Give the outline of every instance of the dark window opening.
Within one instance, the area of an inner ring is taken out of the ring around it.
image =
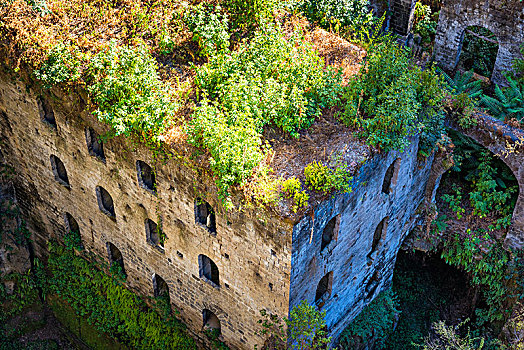
[[[206,227],[211,234],[216,234],[216,220],[214,211],[212,207],[206,202],[200,199],[195,200],[195,216],[196,222]]]
[[[70,213],[65,213],[65,221],[66,233],[64,239],[66,246],[70,245],[78,249],[82,249],[83,245],[81,239],[80,230],[79,226],[77,222]]]
[[[96,193],[99,207],[102,212],[107,215],[113,219],[116,217],[115,212],[113,201],[113,200],[110,194],[105,189],[100,186],[96,186]]]
[[[199,255],[199,268],[200,278],[204,278],[218,287],[219,285],[219,271],[217,265],[208,257],[204,255]]]
[[[203,312],[203,328],[205,331],[209,331],[216,332],[218,336],[221,332],[221,328],[220,321],[216,315],[208,309],[204,309]]]
[[[115,273],[115,274],[119,274],[125,276],[125,271],[123,257],[119,249],[113,244],[109,242],[108,241],[107,246],[109,256],[111,271]]]
[[[320,307],[322,307],[325,303],[327,299],[331,296],[333,276],[333,272],[328,272],[319,282],[316,290],[315,303]]]
[[[146,219],[145,222],[145,226],[147,238],[147,241],[151,244],[163,248],[164,241],[163,237],[163,233],[160,228],[155,222],[150,219]]]
[[[321,251],[323,250],[334,240],[336,241],[338,237],[338,233],[340,220],[340,215],[333,217],[325,226],[322,234]]]
[[[153,275],[153,280],[154,296],[157,298],[161,298],[169,302],[170,298],[169,293],[169,288],[167,284],[163,278],[156,274]]]
[[[376,252],[379,247],[380,243],[384,241],[386,235],[387,229],[387,222],[389,218],[387,217],[386,217],[378,224],[374,232],[372,244],[370,253],[368,254],[368,258],[372,258],[370,257]]]
[[[457,69],[464,71],[472,71],[482,76],[490,78],[492,75],[499,49],[499,45],[497,37],[489,30],[485,28],[477,26],[471,26],[466,28],[463,34],[461,43],[458,54]]]
[[[55,178],[56,181],[65,186],[68,187],[70,186],[68,178],[67,172],[63,163],[59,158],[51,154],[50,159],[52,168]]]
[[[105,160],[105,156],[103,148],[103,144],[99,136],[94,130],[93,128],[87,127],[85,130],[86,140],[88,151],[90,155],[99,158],[99,159],[104,161]]]
[[[396,184],[396,180],[398,169],[400,163],[400,159],[396,159],[388,168],[385,174],[382,187],[382,192],[386,194],[390,194],[392,190],[392,186]]]
[[[47,123],[49,125],[56,129],[57,127],[55,116],[52,108],[48,101],[42,98],[39,98],[38,101],[39,113],[42,121]]]
[[[140,186],[152,192],[156,192],[156,179],[153,170],[149,165],[142,161],[138,160],[136,163],[138,180]]]

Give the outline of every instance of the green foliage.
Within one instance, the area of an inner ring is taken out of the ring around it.
[[[506,310],[506,303],[509,298],[513,297],[511,290],[508,286],[508,275],[511,276],[511,272],[507,270],[510,259],[510,254],[498,243],[494,243],[487,248],[485,243],[493,241],[487,233],[483,234],[468,229],[466,235],[460,236],[457,234],[453,237],[447,239],[442,253],[442,257],[449,264],[460,268],[467,272],[471,277],[472,283],[477,286],[483,286],[483,293],[488,307],[488,309],[477,309],[478,323],[497,321],[502,320],[509,315],[510,310]]]
[[[289,319],[281,319],[277,316],[269,313],[265,310],[260,311],[263,318],[257,322],[262,326],[262,330],[257,332],[260,336],[270,338],[274,349],[280,349],[307,350],[325,349],[332,339],[327,336],[325,318],[326,312],[318,310],[314,305],[310,305],[307,301],[303,300],[300,304],[294,306],[290,313]],[[287,332],[283,329],[287,326]],[[259,348],[255,345],[255,349]]]
[[[340,76],[329,70],[325,71],[323,61],[305,41],[297,33],[286,39],[280,28],[272,25],[267,25],[257,31],[251,41],[243,43],[239,50],[229,53],[222,51],[209,58],[209,63],[197,69],[195,83],[204,97],[187,126],[190,143],[208,150],[211,155],[211,166],[216,176],[221,195],[226,196],[231,186],[241,184],[252,175],[255,168],[265,156],[268,148],[262,143],[261,136],[264,125],[274,125],[294,137],[299,137],[299,130],[308,128],[324,108],[331,107],[337,102],[340,88]]]
[[[369,0],[307,0],[300,4],[300,8],[309,20],[318,23],[323,27],[327,29],[333,29],[336,31],[342,30],[349,33],[349,36],[354,40],[359,41],[365,38],[365,33],[369,31],[374,26],[377,21],[373,16],[370,6]]]
[[[502,89],[498,84],[495,88],[495,96],[493,97],[483,95],[480,102],[485,106],[492,115],[497,118],[503,120],[508,120],[513,118],[521,122],[524,117],[524,82],[519,82],[507,75],[509,86]]]
[[[432,39],[436,33],[438,14],[432,15],[431,6],[425,5],[420,0],[415,4],[414,14],[413,29],[413,33],[420,35],[424,43],[431,43]]]
[[[483,350],[486,341],[482,338],[473,337],[468,329],[468,331],[464,337],[460,336],[459,330],[467,320],[466,321],[456,326],[447,326],[444,321],[435,322],[432,327],[435,334],[435,337],[427,337],[421,348],[425,350],[440,350],[444,349],[449,350]]]
[[[265,23],[270,22],[274,9],[276,9],[278,2],[274,0],[224,0],[224,5],[226,8],[232,19],[231,24],[231,29],[236,30],[238,29],[242,31],[251,31],[261,26]]]
[[[458,95],[465,93],[472,99],[480,97],[482,93],[482,81],[473,79],[473,71],[469,71],[462,73],[459,71],[457,71],[453,79],[442,70],[438,68],[438,71],[444,78],[448,85],[448,88],[453,94]]]
[[[199,43],[201,50],[201,54],[204,56],[214,56],[219,52],[229,48],[228,18],[226,14],[222,13],[219,5],[212,9],[212,6],[205,3],[201,3],[196,6],[189,7],[184,17],[184,21],[185,23],[193,33],[193,39]]]
[[[152,144],[156,144],[161,141],[161,135],[170,125],[178,106],[173,95],[168,90],[168,85],[161,80],[157,72],[157,65],[154,59],[146,50],[144,46],[133,48],[118,45],[113,41],[109,47],[92,58],[88,71],[88,84],[87,89],[97,108],[94,113],[98,119],[107,123],[112,127],[115,135],[124,135],[129,136],[133,134]]]
[[[403,150],[410,142],[408,137],[424,130],[422,143],[425,148],[432,148],[441,135],[442,123],[441,103],[443,98],[442,81],[435,73],[434,69],[421,70],[417,67],[410,68],[409,53],[403,48],[391,41],[379,43],[370,49],[368,59],[362,68],[359,75],[349,82],[345,95],[346,102],[345,111],[339,118],[347,125],[359,129],[361,137],[365,138],[368,144],[386,151],[393,149]]]
[[[78,315],[87,320],[89,324],[94,325],[99,331],[104,332],[133,348],[140,349],[194,349],[195,345],[190,337],[186,334],[184,325],[172,315],[161,316],[156,310],[148,309],[144,301],[124,287],[121,281],[105,274],[94,264],[78,256],[71,250],[51,243],[49,247],[50,254],[48,265],[51,275],[47,280],[46,288],[49,293],[55,294],[72,307]]]
[[[330,167],[326,166],[320,162],[314,161],[306,166],[304,170],[305,180],[309,189],[327,193],[334,191],[350,193],[352,190],[350,183],[353,178],[348,171],[341,166],[335,167],[335,169],[331,169]]]
[[[40,68],[34,71],[35,77],[43,82],[45,88],[50,88],[55,85],[65,82],[78,80],[80,77],[80,61],[76,56],[81,54],[75,50],[75,48],[66,46],[66,45],[62,43],[57,45],[50,51],[47,59]]]
[[[294,203],[292,208],[295,213],[301,208],[307,206],[309,198],[309,194],[306,191],[302,190],[302,185],[300,181],[296,177],[292,177],[282,182],[282,190],[287,197],[293,199]]]
[[[459,187],[455,185],[454,184],[453,189],[456,192],[453,194],[444,194],[442,197],[443,200],[448,203],[452,211],[456,213],[457,219],[461,219],[462,218],[465,211],[461,204],[463,199],[462,193]]]
[[[399,312],[399,307],[397,297],[391,288],[382,292],[369,304],[361,312],[342,333],[339,343],[340,349],[356,349],[363,341],[364,343],[368,340],[375,339],[373,348],[379,350],[385,348],[385,341],[393,331]]]
[[[83,246],[81,238],[80,233],[75,231],[67,231],[64,237],[64,242],[65,246],[69,249],[75,249],[79,251],[83,250]]]
[[[474,72],[483,76],[490,77],[494,67],[498,49],[497,37],[492,32],[485,28],[477,26],[473,26],[467,28],[463,38],[460,56],[459,66],[466,71],[473,70]],[[484,40],[482,37],[489,39],[493,41]]]

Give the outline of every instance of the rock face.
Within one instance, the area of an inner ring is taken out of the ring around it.
[[[454,69],[458,62],[463,38],[466,28],[472,26],[479,26],[490,30],[497,38],[499,48],[491,80],[498,84],[506,82],[501,72],[511,70],[512,61],[520,55],[520,46],[524,39],[524,3],[516,0],[443,0],[438,25],[434,50],[435,60],[441,65],[449,69]]]

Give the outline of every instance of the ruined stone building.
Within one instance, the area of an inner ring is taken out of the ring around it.
[[[0,77],[0,152],[17,174],[16,195],[33,236],[35,253],[44,257],[50,237],[60,241],[64,233],[73,229],[80,232],[84,248],[114,264],[120,264],[125,272],[127,286],[141,295],[152,296],[167,292],[173,305],[194,336],[203,339],[202,330],[208,327],[220,330],[224,342],[234,349],[252,349],[266,340],[258,334],[261,309],[285,318],[301,300],[307,300],[325,310],[329,335],[336,339],[356,315],[383,290],[390,286],[397,253],[407,235],[422,220],[420,208],[433,197],[440,173],[433,163],[433,155],[424,161],[417,158],[418,140],[415,136],[406,150],[373,155],[355,160],[364,162],[353,180],[352,193],[335,195],[313,204],[313,209],[306,215],[299,217],[248,208],[225,212],[219,209],[217,193],[213,184],[176,160],[159,163],[145,147],[122,138],[100,141],[99,136],[107,133],[107,128],[85,109],[81,95],[41,95],[4,71]],[[469,25],[485,26],[498,36],[500,47],[493,78],[496,82],[518,52],[518,44],[524,41],[524,5],[518,1],[490,0],[481,1],[445,0],[442,5],[435,54],[437,62],[452,69],[460,50],[461,36]],[[509,246],[522,247],[524,220],[522,200],[524,183],[521,156],[516,154],[505,160],[519,180],[520,194],[513,219],[512,231],[507,240]],[[488,122],[473,137],[497,154],[503,149],[506,141],[517,142],[517,137]],[[407,34],[414,0],[394,0],[392,9],[399,12],[390,25],[397,31]],[[339,149],[355,149],[363,146],[359,140],[349,138]]]
[[[510,70],[513,60],[520,56],[520,47],[524,39],[524,5],[522,1],[516,0],[442,0],[433,55],[436,62],[441,66],[447,69],[452,70],[456,68],[459,61],[464,35],[470,27],[479,27],[487,29],[495,36],[498,47],[498,52],[491,78],[494,83],[504,83],[503,72]],[[388,4],[390,16],[390,28],[395,32],[401,35],[408,35],[412,28],[416,0],[390,0]]]

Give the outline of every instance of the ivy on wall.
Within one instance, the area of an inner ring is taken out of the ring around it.
[[[45,287],[46,292],[56,295],[67,303],[77,314],[85,319],[99,330],[117,339],[122,343],[136,349],[195,349],[195,343],[186,332],[185,326],[169,310],[170,306],[161,300],[152,299],[154,307],[149,309],[144,300],[124,287],[121,276],[117,273],[109,276],[99,268],[101,264],[94,264],[77,255],[73,250],[50,242],[49,249],[50,254],[48,264],[50,275],[47,279]]]

